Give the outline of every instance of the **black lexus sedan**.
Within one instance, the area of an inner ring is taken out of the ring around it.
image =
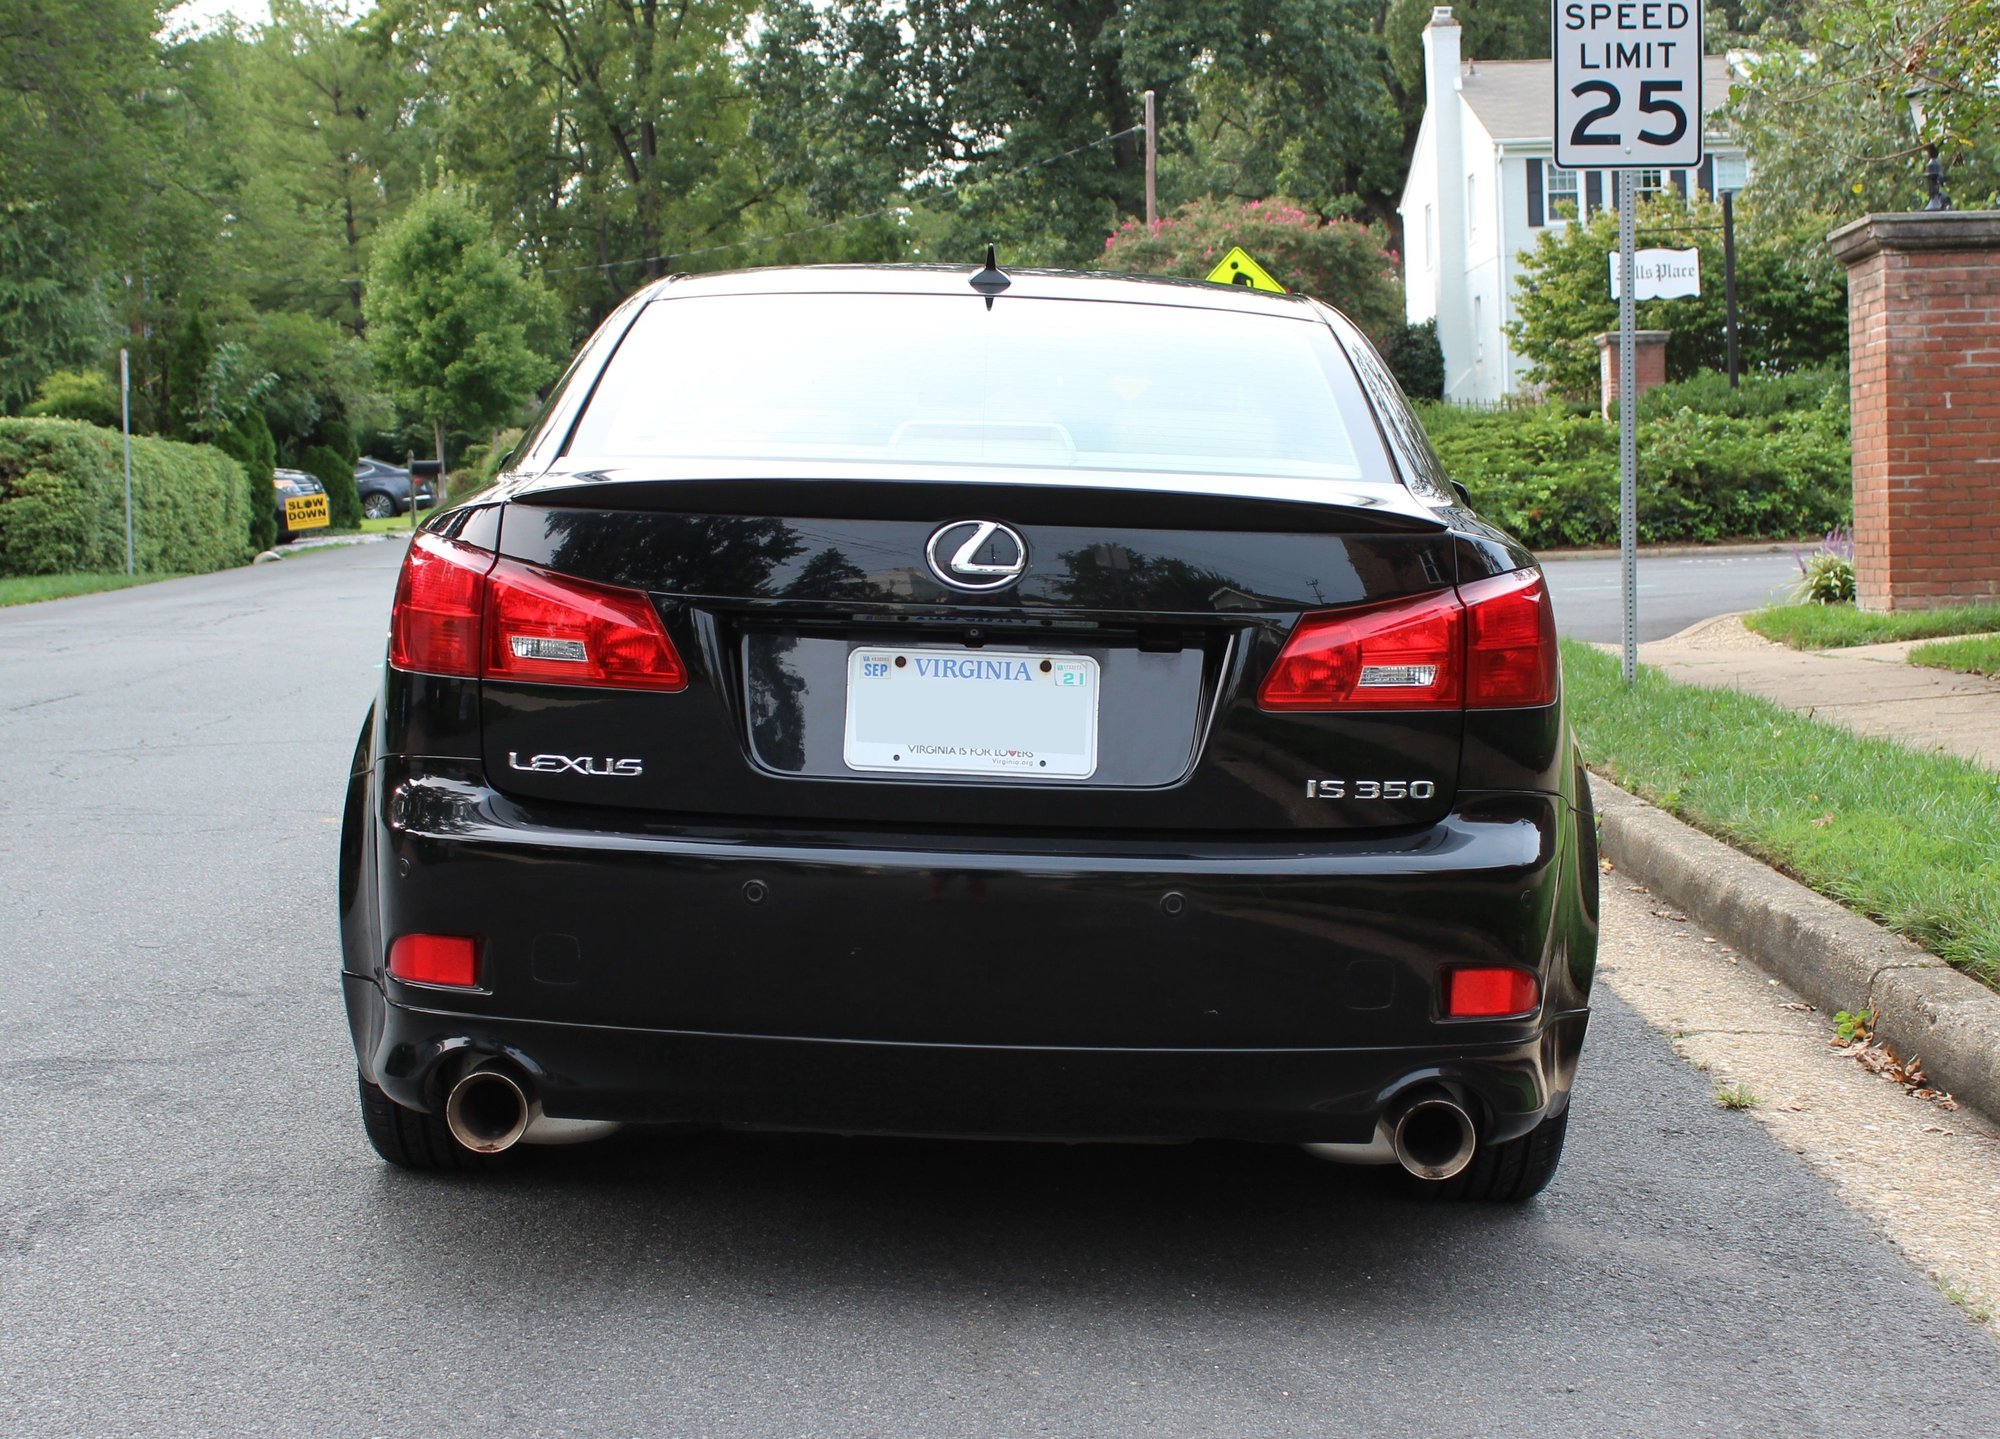
[[[1400,1164],[1436,1195],[1521,1200],[1557,1168],[1595,959],[1597,867],[1589,802],[1564,712],[1550,596],[1532,557],[1456,493],[1378,355],[1349,321],[1313,299],[1197,283],[987,268],[801,268],[666,280],[632,297],[585,345],[497,486],[433,516],[411,545],[394,600],[384,678],[353,757],[339,864],[344,981],[367,1134],[385,1160],[418,1169],[486,1166],[518,1142],[579,1140],[634,1122],[916,1135],[1284,1142],[1352,1163]]]

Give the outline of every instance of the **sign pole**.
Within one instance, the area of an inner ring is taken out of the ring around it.
[[[1623,609],[1622,676],[1627,686],[1635,682],[1637,662],[1636,488],[1636,373],[1635,314],[1636,172],[1628,167],[1616,171],[1620,240],[1620,285],[1618,382],[1620,486],[1620,544]]]
[[[123,438],[126,560],[126,575],[135,575],[135,558],[131,467],[129,383],[129,350],[121,347],[120,356],[121,403],[121,425]]]

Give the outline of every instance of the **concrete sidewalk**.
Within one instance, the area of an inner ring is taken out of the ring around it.
[[[1769,641],[1747,629],[1737,614],[1712,619],[1668,638],[1639,646],[1639,660],[1678,681],[1751,693],[1864,734],[1890,739],[1921,750],[1947,752],[2000,769],[2000,681],[1906,663],[1914,641],[1823,651],[1800,651]]]

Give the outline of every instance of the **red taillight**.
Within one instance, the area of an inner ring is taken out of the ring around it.
[[[1544,582],[1536,571],[1519,571],[1419,598],[1302,617],[1259,690],[1259,706],[1272,711],[1529,707],[1553,703],[1559,690],[1559,661],[1553,615]]]
[[[1443,978],[1443,1009],[1447,1018],[1502,1017],[1530,1014],[1539,1007],[1539,980],[1532,971],[1501,967],[1483,968],[1446,969]]]
[[[393,977],[416,983],[469,988],[478,987],[478,945],[471,937],[428,934],[411,934],[398,937],[391,945],[388,968]]]
[[[1259,706],[1267,710],[1400,709],[1456,707],[1461,703],[1462,609],[1456,597],[1447,592],[1413,602],[1397,602],[1302,618],[1259,690]]]
[[[538,683],[675,691],[686,688],[687,672],[650,598],[643,591],[596,584],[500,559],[487,551],[426,533],[413,540],[399,580],[391,622],[390,663],[399,669],[453,677],[509,679]]]
[[[1559,655],[1552,607],[1543,578],[1536,571],[1521,571],[1466,584],[1459,592],[1466,605],[1469,620],[1466,684],[1467,705],[1471,708],[1503,708],[1540,706],[1553,703],[1559,691]]]
[[[488,576],[486,676],[546,683],[677,691],[686,687],[686,670],[651,600],[643,592],[580,581],[504,560]]]
[[[390,663],[400,669],[457,677],[478,677],[481,621],[484,599],[484,575],[494,562],[494,555],[473,547],[425,533],[412,540],[398,582],[391,620]]]

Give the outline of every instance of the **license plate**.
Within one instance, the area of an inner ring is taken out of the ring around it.
[[[843,760],[851,770],[871,772],[1080,779],[1096,770],[1099,668],[1094,658],[1078,655],[925,648],[864,648],[850,652]]]
[[[330,524],[330,515],[327,498],[324,494],[287,497],[285,501],[286,529],[293,530],[326,526]]]

